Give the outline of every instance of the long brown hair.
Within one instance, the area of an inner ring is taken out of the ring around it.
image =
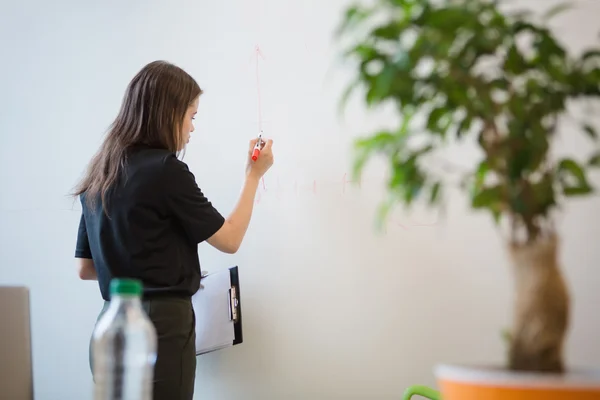
[[[132,146],[142,144],[166,149],[177,154],[184,146],[181,132],[181,126],[189,105],[203,92],[196,81],[182,69],[166,61],[154,61],[144,66],[131,81],[126,89],[118,115],[110,126],[102,145],[90,162],[86,173],[75,189],[74,196],[85,194],[86,204],[93,210],[99,196],[106,213],[106,193],[119,178],[126,161],[127,150]]]

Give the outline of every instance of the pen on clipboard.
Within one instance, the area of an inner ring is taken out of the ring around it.
[[[256,161],[260,153],[262,146],[263,141],[262,140],[262,134],[259,134],[257,142],[253,150],[252,157],[251,157],[253,161]]]

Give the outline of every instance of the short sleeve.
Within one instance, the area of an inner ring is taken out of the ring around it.
[[[75,258],[87,258],[91,259],[92,258],[87,232],[84,216],[82,212],[79,224],[76,243]]]
[[[165,188],[165,194],[166,204],[169,214],[172,215],[183,228],[190,241],[194,243],[200,243],[206,240],[212,236],[223,226],[225,219],[205,196],[197,184],[194,176],[185,163],[179,160],[174,155],[165,158],[163,188]]]

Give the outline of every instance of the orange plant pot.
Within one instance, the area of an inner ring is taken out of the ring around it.
[[[600,400],[600,370],[570,370],[563,374],[548,374],[510,371],[502,368],[486,367],[473,367],[449,365],[441,365],[436,367],[435,374],[442,400],[566,400],[570,399],[583,400]]]

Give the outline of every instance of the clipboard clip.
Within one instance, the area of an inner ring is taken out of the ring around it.
[[[232,321],[237,322],[238,320],[238,308],[239,304],[237,296],[236,288],[233,286],[228,290],[229,312],[229,320]]]

